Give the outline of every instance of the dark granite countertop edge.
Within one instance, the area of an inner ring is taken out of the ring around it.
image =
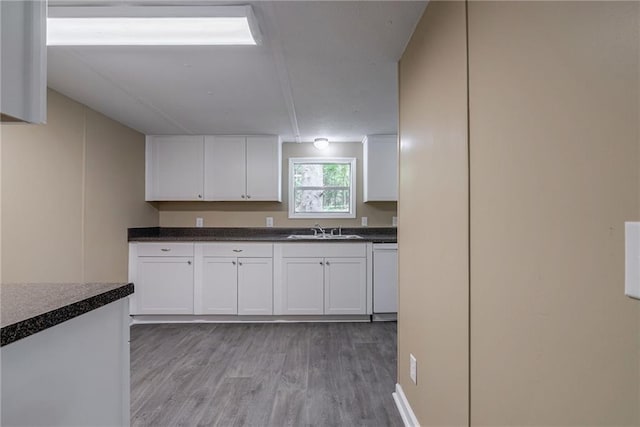
[[[245,241],[282,242],[358,242],[391,243],[397,243],[397,227],[381,227],[343,228],[343,234],[356,234],[362,236],[362,239],[344,240],[331,240],[300,239],[292,240],[286,237],[291,234],[310,234],[309,228],[262,228],[258,227],[232,228],[152,227],[146,228],[129,228],[128,233],[128,241],[133,242],[190,242]]]
[[[133,283],[129,283],[120,287],[111,290],[38,315],[1,328],[0,335],[0,346],[4,346],[69,320],[118,300],[126,297],[134,292],[134,287]]]

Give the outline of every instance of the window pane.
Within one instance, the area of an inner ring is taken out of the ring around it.
[[[324,182],[324,186],[350,186],[350,164],[324,164],[323,167]]]
[[[346,189],[318,190],[313,190],[295,189],[295,213],[302,213],[341,212],[349,212],[350,204],[350,190]]]
[[[295,186],[308,186],[323,187],[323,165],[319,164],[295,164],[294,173],[294,182]]]

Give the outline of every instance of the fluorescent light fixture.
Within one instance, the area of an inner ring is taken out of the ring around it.
[[[329,140],[326,138],[316,138],[313,143],[314,147],[315,147],[320,150],[324,150],[324,149],[328,148],[329,144]]]
[[[60,7],[50,7],[47,23],[47,46],[155,46],[190,45],[255,45],[262,41],[250,6],[217,6],[201,7],[177,6],[101,7]]]

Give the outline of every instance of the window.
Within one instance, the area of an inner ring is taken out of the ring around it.
[[[355,189],[356,158],[289,158],[289,218],[356,218],[355,203],[356,198]]]

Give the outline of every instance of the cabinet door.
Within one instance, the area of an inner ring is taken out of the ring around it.
[[[246,147],[246,165],[247,199],[261,201],[281,201],[281,145],[278,137],[274,136],[252,136],[247,138]]]
[[[238,258],[238,314],[243,315],[273,315],[273,262],[271,258]]]
[[[136,313],[131,314],[193,314],[193,257],[138,257],[137,278],[135,282]]]
[[[282,305],[283,309],[283,314],[288,315],[319,314],[324,314],[324,262],[323,258],[284,258],[283,261]]]
[[[202,313],[196,314],[227,314],[234,315],[238,313],[237,284],[237,258],[209,257],[203,258],[202,293]]]
[[[368,135],[363,147],[363,202],[376,201],[397,201],[398,195],[398,180],[397,135]]]
[[[205,141],[205,200],[225,201],[246,200],[246,144],[245,137],[229,136],[206,136]]]
[[[203,183],[204,173],[203,150],[203,136],[149,136],[147,140],[146,169],[146,200],[203,200]]]
[[[366,314],[366,258],[326,258],[325,267],[325,297],[324,314]]]

